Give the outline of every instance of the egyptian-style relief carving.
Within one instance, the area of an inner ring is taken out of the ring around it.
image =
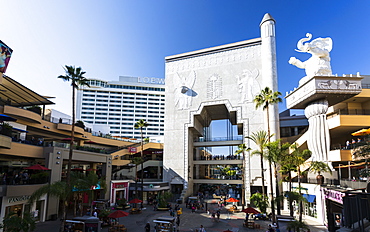
[[[317,88],[322,89],[359,89],[362,87],[356,82],[351,82],[347,80],[327,80],[323,81],[319,81],[317,84]]]
[[[210,99],[217,99],[221,97],[222,97],[222,79],[218,74],[214,74],[208,78],[207,83],[207,98]]]
[[[261,89],[259,84],[257,80],[258,75],[259,77],[259,72],[256,68],[251,71],[246,69],[243,72],[241,76],[237,75],[236,78],[238,82],[238,89],[241,94],[241,103],[253,101],[254,97],[259,93]]]
[[[218,52],[211,55],[201,55],[197,57],[189,58],[174,62],[166,62],[166,74],[170,74],[172,73],[179,72],[187,70],[192,70],[200,68],[208,68],[228,64],[238,62],[250,61],[254,61],[260,59],[261,54],[259,45],[253,45],[255,46],[244,47],[239,49],[227,51]]]
[[[178,109],[179,110],[189,109],[192,104],[192,98],[196,96],[197,96],[197,94],[193,89],[194,84],[196,79],[196,75],[195,71],[191,71],[188,75],[182,74],[181,76],[178,72],[174,77],[174,83],[175,89],[174,93],[175,101],[175,105]]]

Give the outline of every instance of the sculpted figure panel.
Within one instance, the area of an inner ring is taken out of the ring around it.
[[[333,42],[331,38],[319,38],[315,39],[310,42],[306,42],[312,39],[312,34],[306,33],[306,38],[302,38],[302,39],[298,41],[297,46],[298,50],[295,51],[301,52],[308,53],[312,55],[309,59],[303,62],[294,57],[290,57],[289,63],[301,69],[305,69],[306,73],[306,77],[300,81],[300,85],[304,83],[308,78],[315,76],[328,76],[332,75],[332,72],[330,62],[330,58],[329,54],[332,49]]]
[[[177,72],[174,78],[174,86],[176,87],[174,93],[175,99],[175,106],[177,106],[178,110],[189,109],[192,104],[192,98],[196,96],[197,96],[197,94],[193,89],[194,84],[196,79],[196,75],[195,71],[191,71],[188,75],[184,75],[180,76]]]
[[[260,86],[257,80],[258,75],[259,77],[259,73],[258,69],[253,69],[252,71],[245,69],[240,77],[239,75],[236,76],[238,83],[238,89],[240,94],[241,92],[241,101],[242,103],[246,102],[250,102],[253,101],[254,97],[261,91]]]

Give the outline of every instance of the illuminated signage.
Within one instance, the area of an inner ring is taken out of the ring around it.
[[[22,201],[26,201],[30,199],[30,196],[20,196],[18,197],[11,197],[8,199],[8,203],[13,203]]]
[[[138,77],[138,83],[154,84],[166,85],[165,84],[165,79],[163,78],[157,78],[151,77],[153,78],[145,77]]]
[[[337,202],[341,204],[343,204],[343,198],[345,195],[345,193],[333,190],[327,189],[323,189],[323,191],[325,198],[326,198],[333,201]]]

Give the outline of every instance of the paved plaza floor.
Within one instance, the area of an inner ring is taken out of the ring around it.
[[[225,208],[221,212],[220,221],[212,220],[211,216],[205,210],[192,213],[190,209],[186,209],[184,204],[179,206],[183,209],[183,213],[180,217],[180,225],[179,232],[194,231],[202,225],[204,226],[207,232],[220,232],[228,230],[235,232],[242,231],[247,231],[264,232],[268,229],[268,225],[271,224],[271,221],[256,220],[255,223],[260,225],[260,229],[250,229],[242,226],[245,218],[245,213],[235,213],[229,214]],[[161,216],[170,216],[168,211],[153,211],[153,207],[149,206],[144,208],[141,214],[131,214],[128,216],[120,219],[120,223],[125,225],[128,232],[138,232],[145,231],[144,227],[147,222],[150,222],[151,226],[151,231],[154,231],[154,225],[153,220]],[[42,222],[37,224],[36,232],[40,232],[59,231],[60,221],[48,221],[46,222]],[[320,225],[316,222],[311,220],[305,219],[306,224],[310,225],[310,232],[316,232],[327,231],[326,227]],[[279,224],[281,232],[285,232],[287,224],[286,222],[280,222]],[[109,227],[103,227],[103,232],[107,232]],[[283,212],[287,215],[289,213]]]

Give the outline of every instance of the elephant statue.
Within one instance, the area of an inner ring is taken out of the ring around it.
[[[330,62],[330,58],[329,53],[332,49],[333,42],[331,38],[316,38],[310,42],[306,42],[312,39],[312,34],[307,33],[305,38],[300,39],[297,44],[298,51],[296,48],[296,52],[301,52],[308,53],[312,55],[309,59],[303,62],[294,57],[290,57],[289,63],[301,69],[305,69],[306,73],[306,77],[300,81],[300,85],[310,78],[314,76],[331,76],[332,72]]]

